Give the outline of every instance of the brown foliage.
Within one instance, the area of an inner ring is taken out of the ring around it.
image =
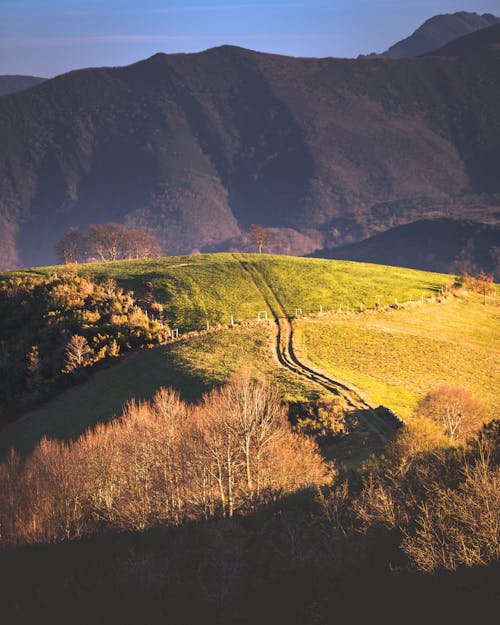
[[[430,391],[421,401],[417,408],[417,414],[429,418],[440,424],[443,430],[451,441],[465,442],[470,435],[478,431],[487,418],[486,409],[481,403],[473,399],[468,391],[462,387],[443,384]]]
[[[455,286],[471,291],[479,293],[483,296],[483,301],[486,305],[486,297],[495,293],[496,289],[492,274],[486,274],[485,272],[481,272],[476,276],[472,276],[467,273],[462,274],[455,282]]]
[[[75,538],[95,530],[102,524],[120,529],[140,530],[162,524],[177,524],[188,519],[206,518],[217,515],[231,516],[238,510],[248,510],[283,493],[329,482],[330,476],[313,441],[292,432],[275,390],[245,374],[236,377],[226,386],[207,394],[200,405],[195,407],[185,404],[174,389],[160,389],[150,403],[133,401],[126,405],[120,419],[98,426],[71,443],[43,439],[23,466],[14,454],[0,469],[5,487],[0,494],[0,513],[1,541],[5,543],[49,542]]]
[[[403,544],[403,549],[417,568],[431,573],[439,568],[454,570],[461,566],[477,566],[500,560],[500,467],[492,465],[488,457],[483,455],[472,465],[466,463],[464,470],[465,479],[458,490],[447,488],[435,487],[428,498],[420,507],[420,512],[416,520],[416,530],[407,534]]]

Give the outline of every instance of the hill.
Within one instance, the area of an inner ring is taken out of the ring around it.
[[[6,95],[22,91],[28,89],[44,82],[46,79],[41,77],[18,75],[2,75],[0,78],[0,96]]]
[[[377,301],[382,305],[392,303],[396,296],[401,302],[421,295],[422,290],[429,296],[454,280],[452,276],[355,262],[270,255],[219,253],[141,260],[128,260],[100,263],[81,264],[76,267],[79,274],[102,278],[113,278],[123,287],[133,289],[137,295],[150,289],[158,302],[162,304],[166,321],[172,328],[179,328],[180,333],[205,329],[207,320],[211,325],[228,324],[232,315],[236,322],[255,320],[259,311],[272,312],[269,305],[242,265],[242,260],[250,260],[259,270],[276,293],[287,314],[294,318],[299,307],[304,314],[318,312],[322,305],[324,311],[336,309],[339,305],[357,307],[362,299],[366,306],[373,306]],[[27,269],[0,274],[0,281],[13,277],[46,276],[65,270],[64,266]]]
[[[44,434],[64,438],[76,436],[95,422],[109,419],[120,411],[122,404],[132,398],[149,398],[161,385],[174,385],[188,400],[197,400],[204,391],[227,380],[232,373],[246,366],[258,371],[280,387],[282,395],[293,401],[316,398],[324,391],[310,377],[300,377],[280,366],[273,344],[276,340],[274,325],[256,321],[258,311],[267,311],[268,315],[299,317],[304,314],[358,309],[362,300],[364,308],[417,299],[424,294],[428,299],[453,280],[449,276],[405,269],[349,262],[261,255],[215,254],[141,261],[120,261],[111,263],[82,265],[78,270],[83,274],[114,278],[123,286],[139,294],[142,290],[151,290],[164,307],[166,320],[171,326],[180,328],[180,340],[152,349],[140,350],[126,356],[117,364],[97,368],[86,381],[69,389],[2,430],[0,434],[0,447],[3,451],[13,444],[27,450]],[[62,268],[39,268],[33,270],[3,274],[0,278],[48,275]],[[237,323],[253,321],[253,325],[238,325],[233,329],[217,329],[217,324],[229,324],[231,314]],[[191,336],[184,335],[189,330],[204,330],[208,319],[212,332]]]
[[[391,229],[357,243],[328,250],[322,250],[315,254],[324,258],[332,258],[391,265],[459,274],[465,272],[476,274],[482,271],[494,274],[496,280],[500,280],[500,232],[498,226],[474,222],[444,219],[421,220]]]
[[[245,249],[245,234],[254,222],[274,229],[277,249],[305,253],[362,239],[378,231],[432,215],[486,221],[498,212],[500,185],[497,173],[500,155],[499,82],[500,57],[491,40],[500,41],[500,29],[492,25],[474,42],[474,54],[403,59],[306,59],[263,54],[227,45],[197,54],[159,54],[128,67],[80,70],[59,76],[25,92],[3,97],[0,102],[0,267],[44,264],[53,260],[53,246],[67,226],[112,221],[138,225],[157,233],[169,253],[211,250]]]
[[[443,14],[434,16],[426,21],[409,36],[393,45],[380,55],[393,59],[412,58],[434,51],[459,38],[498,23],[500,18],[488,13],[481,15],[474,13],[462,11],[451,14]]]

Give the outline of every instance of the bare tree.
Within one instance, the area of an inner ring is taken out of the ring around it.
[[[87,233],[80,233],[79,228],[69,228],[61,240],[57,243],[56,248],[59,257],[64,263],[76,262],[83,252],[86,258],[99,258],[102,262],[122,259],[143,258],[148,258],[161,255],[162,249],[156,237],[152,234],[139,229],[130,229],[120,224],[113,223],[91,225]]]
[[[478,274],[475,280],[475,290],[483,295],[483,303],[486,304],[486,299],[488,295],[495,293],[496,289],[493,280],[493,275],[482,272]]]
[[[85,366],[90,363],[92,352],[85,337],[74,334],[71,338],[66,347],[65,354],[65,365],[64,372],[68,373]]]
[[[60,241],[56,244],[55,248],[58,259],[64,264],[77,263],[79,260],[83,251],[84,243],[83,236],[78,227],[69,227],[64,233]]]
[[[101,261],[112,261],[123,257],[123,252],[125,245],[127,230],[123,225],[112,223],[91,225],[87,235],[87,242],[88,252],[90,255],[95,254],[99,257]]]
[[[260,254],[262,253],[262,249],[264,245],[268,242],[269,238],[269,234],[267,230],[260,225],[254,224],[250,226],[249,234],[256,245]]]
[[[463,442],[474,432],[478,430],[486,419],[486,409],[481,403],[473,399],[468,391],[462,387],[443,384],[430,391],[419,403],[417,409],[417,414],[427,417],[439,423],[450,440]]]
[[[125,237],[126,253],[127,258],[132,258],[139,259],[157,257],[161,255],[162,249],[156,237],[152,234],[143,230],[137,229],[129,229]]]

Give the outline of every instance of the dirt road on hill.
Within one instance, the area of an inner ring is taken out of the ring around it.
[[[234,255],[262,295],[274,318],[277,328],[275,347],[276,357],[282,366],[297,375],[317,384],[326,390],[343,398],[351,410],[356,411],[356,415],[366,428],[375,435],[385,447],[389,439],[401,424],[395,415],[389,410],[382,406],[374,408],[361,398],[355,390],[340,382],[316,370],[311,366],[300,361],[294,350],[293,339],[293,323],[280,301],[256,265],[249,259],[239,254]]]

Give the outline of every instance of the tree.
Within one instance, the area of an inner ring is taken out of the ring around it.
[[[74,263],[78,262],[83,251],[84,243],[83,236],[78,227],[69,227],[64,233],[60,241],[56,244],[55,249],[58,259],[65,264]]]
[[[468,391],[462,387],[443,384],[428,392],[418,405],[417,414],[431,419],[440,424],[451,441],[465,442],[468,436],[478,430],[486,419],[486,409],[481,403],[473,399]]]
[[[487,295],[490,295],[496,291],[496,289],[493,280],[493,275],[482,272],[478,274],[475,280],[475,290],[483,295],[483,303],[486,304],[486,299]]]
[[[269,234],[267,230],[263,227],[254,223],[250,228],[249,232],[250,236],[258,248],[260,255],[262,252],[262,247],[267,244],[269,238]]]
[[[40,383],[42,379],[41,372],[41,363],[38,346],[33,345],[28,353],[26,358],[27,362],[26,373],[26,381],[27,387],[31,390],[37,387]]]
[[[64,263],[77,263],[82,254],[87,258],[97,257],[102,261],[106,261],[122,259],[143,258],[155,257],[161,255],[162,250],[157,238],[152,234],[140,229],[132,229],[116,223],[92,224],[87,232],[82,234],[77,227],[68,228],[61,239],[56,245],[56,251],[59,259]]]
[[[71,338],[66,347],[65,354],[65,365],[64,372],[68,373],[85,366],[90,363],[92,352],[85,337],[74,334]]]
[[[472,276],[465,272],[455,281],[455,286],[459,287],[479,293],[483,295],[483,303],[486,304],[486,297],[496,292],[496,288],[494,283],[492,274],[487,274],[484,272],[480,272],[476,277]]]
[[[156,237],[152,234],[143,230],[137,229],[130,229],[125,236],[126,257],[138,259],[157,257],[161,255],[162,249]]]
[[[87,252],[90,256],[95,254],[99,257],[101,261],[112,261],[124,257],[124,251],[126,240],[127,230],[124,226],[114,223],[91,225],[86,236],[87,246]]]

